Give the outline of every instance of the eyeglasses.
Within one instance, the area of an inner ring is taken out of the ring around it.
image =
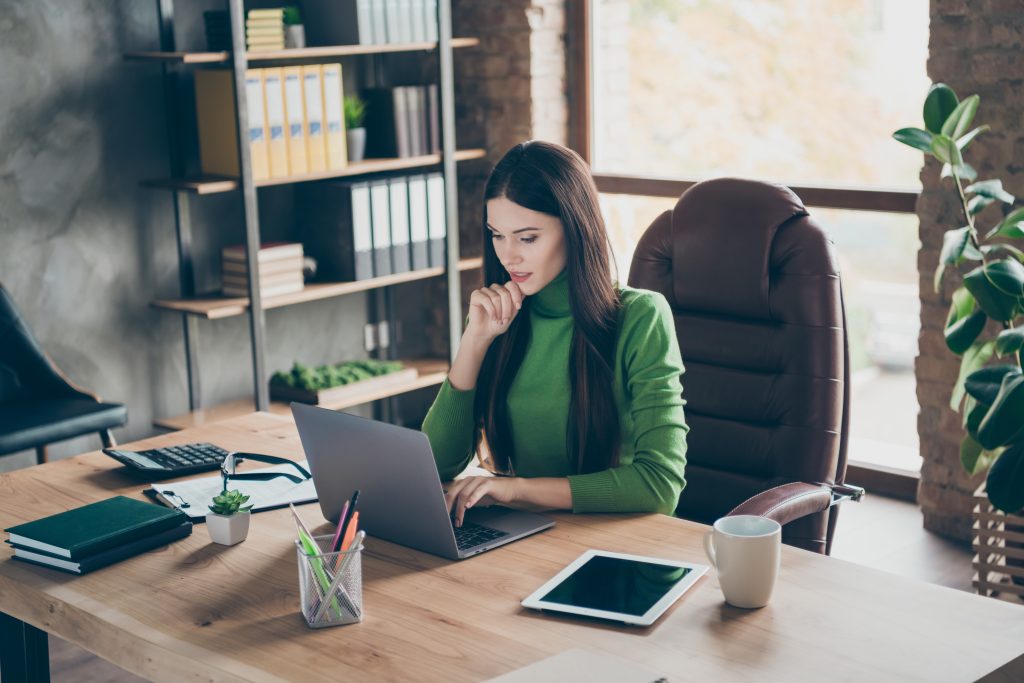
[[[223,483],[222,489],[227,491],[229,480],[249,480],[266,481],[280,477],[284,477],[297,484],[312,478],[312,476],[307,470],[297,463],[288,459],[276,456],[243,452],[234,452],[227,454],[220,466]],[[303,476],[299,476],[285,472],[235,473],[237,465],[246,460],[250,460],[272,464],[289,465],[295,468]]]

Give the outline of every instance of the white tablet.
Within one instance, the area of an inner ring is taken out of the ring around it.
[[[523,606],[534,609],[554,611],[618,621],[630,624],[649,626],[708,570],[707,565],[596,550],[587,551],[532,594],[522,601]]]

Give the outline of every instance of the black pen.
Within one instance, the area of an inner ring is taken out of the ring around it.
[[[355,511],[360,491],[356,488],[350,500],[344,520],[339,520],[339,526],[341,526],[341,531],[337,534],[334,547],[332,547],[332,552],[338,552],[343,538],[344,539],[348,529],[348,526],[351,521]]]

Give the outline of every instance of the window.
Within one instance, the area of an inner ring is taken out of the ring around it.
[[[591,158],[622,281],[626,280],[634,246],[643,230],[692,182],[728,174],[787,183],[797,191],[832,237],[841,260],[851,336],[852,378],[851,460],[901,470],[919,470],[914,369],[919,325],[917,220],[913,209],[922,159],[891,140],[892,131],[919,121],[922,98],[929,86],[926,70],[929,12],[927,0],[596,0],[576,4],[574,32],[585,31],[585,50],[578,56],[573,70],[575,102],[589,99],[589,108],[576,110],[571,118],[584,124],[571,135]]]

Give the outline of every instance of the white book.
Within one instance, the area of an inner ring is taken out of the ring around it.
[[[371,5],[374,0],[357,0],[357,18],[359,38],[360,44],[366,45],[380,42],[374,33],[371,12]]]
[[[351,189],[353,233],[353,244],[355,252],[356,272],[356,279],[367,279],[372,277],[373,263],[372,222],[369,184],[365,182],[357,182],[352,185]]]
[[[439,40],[438,31],[438,13],[437,0],[425,0],[425,11],[426,19],[425,23],[426,35],[427,42],[435,42]]]
[[[445,250],[445,240],[447,232],[444,179],[440,172],[427,176],[428,230],[430,249],[430,264],[433,267],[446,265]]]
[[[411,270],[410,239],[410,229],[409,225],[407,179],[403,177],[389,179],[390,214],[392,247],[392,262],[394,273],[401,273]]]
[[[388,184],[386,180],[376,180],[370,182],[370,195],[374,264],[374,275],[378,277],[392,273],[391,256],[390,199],[389,195]]]

